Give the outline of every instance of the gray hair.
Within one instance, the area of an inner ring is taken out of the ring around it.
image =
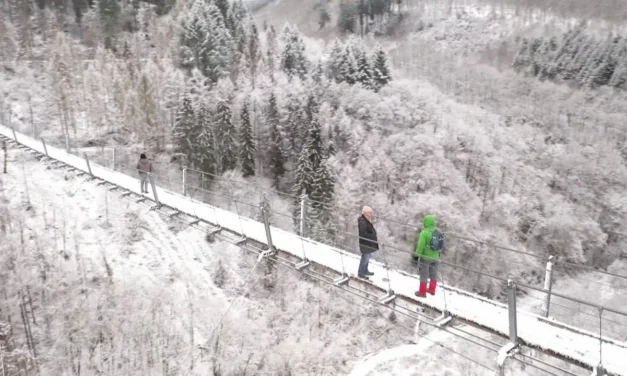
[[[368,206],[364,206],[362,209],[362,214],[365,215],[366,213],[373,212],[373,209],[372,208]]]

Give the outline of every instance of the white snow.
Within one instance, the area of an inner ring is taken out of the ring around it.
[[[416,344],[403,345],[395,348],[387,349],[376,354],[372,354],[364,359],[355,366],[349,376],[365,376],[374,371],[381,364],[388,363],[399,359],[423,354],[433,346],[434,342],[438,342],[450,340],[450,334],[443,331],[436,331],[427,339],[422,339]]]
[[[598,336],[589,332],[547,320],[541,317],[530,313],[518,311],[518,336],[528,344],[580,361],[592,368],[600,363]],[[458,289],[443,286],[435,297],[421,300],[421,303],[439,310],[446,309],[453,315],[491,329],[504,335],[508,334],[509,327],[507,306]],[[204,204],[161,188],[157,188],[158,197],[161,203],[211,223],[241,234],[251,239],[266,243],[266,234],[263,224],[227,211]],[[315,242],[273,227],[271,233],[275,247],[299,257],[305,257],[313,262],[350,275],[355,275],[359,261],[356,256],[335,248]],[[376,275],[370,280],[373,285],[383,289],[392,288],[396,294],[412,299],[418,286],[418,280],[416,276],[393,270],[386,271],[383,263],[371,262],[372,270]],[[607,371],[619,375],[627,375],[627,364],[624,360],[627,355],[627,343],[604,338],[602,363]],[[139,194],[139,181],[135,178],[92,163],[91,169],[94,176]],[[49,157],[61,161],[82,171],[87,171],[87,165],[84,159],[48,145],[47,149]],[[28,147],[43,153],[43,143],[16,132],[18,142]],[[0,125],[0,134],[13,139],[12,130]],[[390,282],[383,281],[389,276]]]
[[[258,267],[248,284],[243,285],[255,262],[248,252],[219,238],[208,241],[204,232],[186,225],[184,217],[171,219],[162,211],[148,211],[152,203],[136,204],[133,198],[119,198],[121,191],[113,192],[98,182],[37,160],[26,151],[8,147],[8,174],[0,173],[0,290],[6,293],[0,302],[2,320],[12,319],[15,346],[27,345],[20,319],[19,293],[21,286],[30,285],[37,322],[33,327],[41,375],[72,375],[72,364],[81,363],[85,375],[106,374],[98,370],[103,359],[120,359],[113,372],[119,375],[162,375],[163,361],[168,363],[170,374],[196,376],[211,374],[213,367],[219,367],[223,375],[242,374],[247,364],[251,374],[277,375],[289,368],[293,374],[348,374],[357,361],[367,354],[406,343],[413,336],[405,328],[414,322],[402,316],[393,322],[382,316],[389,312],[385,307],[370,306],[354,309],[361,301],[330,286],[303,281],[300,273],[281,267],[269,276]],[[133,361],[163,346],[142,346],[149,343],[160,343],[168,336],[168,351],[151,364]],[[101,330],[110,333],[116,340],[93,348]],[[75,346],[83,351],[68,355],[67,346]],[[202,354],[193,370],[189,372],[190,362]],[[220,328],[218,322],[235,299]],[[107,313],[104,322],[97,319],[102,310]],[[219,337],[219,348],[209,346]],[[70,342],[68,332],[79,341]],[[55,299],[43,299],[43,292]],[[20,228],[24,230],[23,246]],[[47,279],[42,281],[42,269]]]

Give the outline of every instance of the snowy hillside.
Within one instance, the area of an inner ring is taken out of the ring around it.
[[[274,288],[264,288],[264,273],[261,268],[254,272],[249,283],[243,286],[256,261],[236,246],[218,241],[207,242],[203,233],[172,220],[168,220],[130,200],[121,201],[118,195],[72,174],[49,167],[23,152],[9,150],[8,174],[0,174],[2,226],[4,240],[0,246],[1,279],[4,292],[2,319],[9,319],[16,334],[22,332],[18,294],[29,288],[34,307],[32,329],[42,375],[70,375],[80,366],[84,374],[153,374],[183,374],[206,375],[211,368],[224,374],[242,373],[247,368],[254,374],[328,374],[348,372],[359,356],[383,347],[399,345],[412,338],[413,333],[388,321],[386,308],[372,308],[359,312],[329,288],[304,281],[298,275],[283,269],[274,276]],[[227,307],[235,302],[218,329],[217,324]]]
[[[9,149],[7,174],[0,174],[3,232],[8,241],[3,244],[0,262],[5,272],[0,274],[5,290],[3,314],[16,332],[25,331],[30,337],[27,347],[35,356],[28,371],[38,368],[42,374],[75,374],[80,368],[84,374],[161,374],[233,374],[336,374],[351,371],[351,375],[390,374],[414,374],[419,371],[435,374],[492,375],[494,353],[488,348],[469,346],[463,338],[425,326],[364,300],[309,279],[289,268],[270,271],[255,267],[254,258],[230,243],[222,243],[176,219],[166,217],[87,178],[38,160],[23,151]],[[475,328],[457,325],[454,330],[489,341],[499,341],[498,337],[488,338]],[[21,369],[10,352],[3,352],[1,358],[6,369]],[[526,368],[512,360],[505,374],[514,376]],[[542,370],[528,369],[525,374],[542,375]],[[540,352],[526,350],[533,357],[544,357]]]
[[[461,340],[469,341],[469,336],[479,339],[493,345],[497,346],[496,348],[491,346],[481,345],[480,343],[470,340],[470,343],[481,346],[484,350],[489,350],[488,353],[496,351],[500,345],[496,342],[501,342],[498,337],[492,338],[488,338],[475,329],[470,328],[470,332],[463,325],[454,325],[454,332],[448,331],[456,337],[450,337],[441,332],[429,333],[429,329],[425,330],[417,325],[413,330],[416,341],[418,341],[418,346],[405,346],[396,350],[392,349],[383,353],[373,357],[369,357],[365,363],[357,365],[355,372],[368,372],[374,368],[381,370],[394,366],[388,363],[393,362],[397,359],[412,356],[418,356],[424,359],[426,355],[425,340],[430,345],[438,346],[438,349],[428,350],[428,359],[433,359],[433,355],[442,360],[453,361],[459,356],[464,360],[452,367],[449,363],[443,368],[442,363],[429,361],[423,365],[428,368],[430,372],[442,372],[443,369],[447,372],[456,369],[468,368],[470,366],[472,370],[477,367],[491,373],[494,371],[489,361],[485,361],[482,359],[490,359],[490,355],[482,356],[478,356],[483,352],[474,350],[469,355],[467,345],[462,345]],[[39,367],[39,363],[43,358],[41,355],[37,357],[37,345],[39,341],[36,342],[34,338],[40,339],[33,334],[33,327],[38,328],[35,314],[36,300],[34,305],[32,296],[37,298],[37,290],[31,295],[30,285],[27,285],[25,293],[23,289],[19,292],[19,304],[23,326],[23,328],[27,334],[28,342],[28,348],[30,352],[35,358],[30,362],[35,364],[35,367]],[[235,299],[226,309],[225,313],[221,317],[217,325],[217,329],[211,331],[210,339],[203,343],[199,344],[200,354],[197,358],[191,360],[192,364],[190,370],[193,371],[197,368],[206,369],[206,365],[202,365],[203,362],[197,364],[198,358],[203,358],[206,350],[206,346],[211,343],[216,334],[216,330],[220,330],[223,328],[222,324],[224,319],[237,299]],[[578,341],[591,342],[596,342],[596,339],[585,336],[581,337],[575,332],[570,333],[564,332],[567,335],[565,344],[567,348],[567,353],[578,348],[581,350],[593,343],[586,345],[582,342],[579,347],[570,347],[573,345],[577,345]],[[267,292],[275,292],[279,273],[274,268],[268,269],[266,264],[262,285]],[[110,175],[107,181],[120,181],[120,184],[125,185],[125,180],[135,180],[134,183],[138,182],[137,180],[130,178],[118,173],[112,173],[95,164],[91,164],[89,171],[93,171],[94,175],[99,176],[103,174]],[[384,319],[386,316],[390,323],[396,325],[400,328],[405,330],[405,334],[412,332],[412,327],[407,324],[409,323],[413,324],[413,319],[407,320],[404,316],[400,318],[392,312],[390,315],[383,315],[379,310],[379,313]],[[468,314],[477,313],[484,317],[490,317],[489,311],[495,307],[486,306],[487,310],[471,307],[477,303],[481,305],[481,301],[475,301],[469,300],[467,305],[462,303],[463,309],[467,311],[462,314]],[[360,303],[360,299],[345,299],[344,292],[339,294],[333,294],[332,298],[340,298],[345,300],[355,308],[362,308],[366,313],[374,308],[378,312],[378,308],[365,306],[367,299]],[[50,157],[61,158],[61,160],[77,160],[78,162],[84,161],[71,155],[66,154],[60,150],[49,146],[45,151],[46,154],[50,153]],[[13,350],[14,345],[10,345],[8,356],[2,353],[2,360],[7,362],[10,371],[21,365],[13,361],[15,358],[13,354],[19,350]],[[527,363],[519,359],[516,359],[517,362],[513,361],[513,365],[508,366],[506,374],[515,374],[518,372],[519,362],[521,362],[520,366],[524,364],[531,366],[541,372],[543,368],[537,368],[531,363]],[[194,338],[194,333],[196,330],[193,321],[194,312],[188,284],[188,299],[190,299],[190,339],[193,344]],[[605,356],[610,358],[610,360],[606,360],[605,364],[613,368],[617,366],[611,359],[617,358],[615,353],[617,349],[614,345],[605,346],[609,353]],[[224,270],[220,263],[214,277],[216,286],[223,286],[224,282]],[[320,247],[320,255],[313,255],[310,249],[308,254],[312,256],[312,261],[321,262],[317,260],[321,257],[327,259],[323,264],[334,260],[328,259],[330,255],[326,255],[328,251]],[[105,265],[107,275],[109,276],[109,283],[113,284],[113,270],[107,261],[107,257],[103,252],[101,255]],[[238,226],[230,223],[226,215],[224,215],[212,220],[212,223],[219,219],[218,223],[222,223],[225,228],[233,228]],[[281,233],[275,230],[275,239],[277,246],[283,249],[288,249],[289,253],[295,250],[289,250],[289,244],[281,244]],[[33,147],[39,150],[43,153],[44,152],[38,142],[28,141],[26,136],[21,135],[17,138],[28,145],[37,145]],[[531,323],[536,320],[532,318],[529,322],[522,323],[522,321],[528,321],[526,317],[521,321],[521,331],[529,331],[535,325]],[[65,175],[65,181],[72,179],[73,176],[79,179],[85,179],[81,183],[87,183],[94,186],[95,180],[87,180],[87,178],[79,178],[86,175],[73,175],[75,172],[71,175]],[[161,189],[159,195],[163,201],[169,205],[173,205],[169,196],[173,196],[172,194],[166,195],[167,191]],[[255,266],[241,286],[243,290],[247,285],[255,275],[255,269],[258,273],[257,267]],[[453,303],[461,303],[462,296],[453,297],[455,293],[444,299],[445,307],[447,299]],[[303,283],[312,281],[305,278],[300,278],[293,280],[286,279],[285,281],[292,284],[292,290],[295,283]],[[105,220],[109,218],[108,206],[108,202],[107,198],[112,189],[108,188],[105,192],[105,209],[106,213]],[[216,359],[212,357],[209,362],[214,372],[221,367]],[[536,352],[535,350],[524,349],[524,353],[531,352],[528,354],[535,361],[540,361],[535,357],[539,356],[542,357],[542,354],[532,354]],[[289,322],[293,322],[291,318],[292,313],[284,307],[285,303],[281,300],[282,314],[290,316]],[[28,187],[28,182],[24,176],[24,185],[28,202],[30,202],[30,195]],[[92,353],[97,350],[101,350],[100,345],[103,340],[99,338],[96,347],[91,347],[90,352]],[[407,292],[404,292],[401,285],[397,284],[392,287],[398,291],[407,296]],[[167,276],[168,282],[175,282],[178,274],[173,275],[171,274]],[[201,205],[197,205],[197,213],[200,218],[204,218]],[[102,330],[103,319],[99,318],[98,326],[100,331],[101,338],[103,334]],[[124,197],[129,197],[128,195],[122,194],[116,197],[116,193],[113,193],[113,198],[119,200]],[[167,215],[163,218],[169,218],[169,221],[177,221],[179,217]],[[4,136],[8,136],[12,132],[3,127],[2,131]],[[544,337],[549,340],[548,344],[554,339],[561,341],[560,336],[553,337]],[[175,372],[181,371],[177,362],[171,369]],[[22,171],[26,172],[24,160],[24,156],[21,154]],[[141,221],[132,229],[136,234],[141,225]],[[461,312],[459,309],[449,305],[451,312]],[[187,220],[179,222],[189,229]],[[152,212],[153,207],[149,203],[147,214]],[[247,367],[253,357],[252,353],[247,359]],[[88,169],[80,163],[81,167],[75,166],[87,172]],[[251,223],[246,223],[245,227],[249,233]],[[207,242],[212,243],[214,242],[210,236],[206,237]],[[39,257],[45,261],[45,253],[40,253]],[[131,205],[138,205],[143,199],[136,202],[133,200]],[[42,294],[42,301],[45,305],[45,290]],[[547,326],[548,331],[561,330],[554,328]],[[393,278],[395,282],[400,282],[399,275]],[[303,307],[309,312],[313,312],[312,307]],[[130,241],[126,240],[122,247],[129,245]],[[32,211],[34,207],[28,206],[26,211]],[[560,369],[564,367],[573,367],[569,365],[559,365]],[[98,308],[98,312],[102,307],[99,300]],[[380,274],[379,267],[373,269]],[[189,200],[180,196],[178,197],[184,201]],[[318,326],[322,325],[320,319],[318,319]],[[103,185],[99,183],[95,187],[102,187]],[[53,163],[49,165],[55,165],[55,170],[59,167]],[[195,256],[194,261],[201,262]],[[11,321],[11,316],[9,311],[9,324]],[[171,360],[167,359],[165,363],[169,364]],[[488,320],[485,325],[492,325]],[[107,372],[110,370],[106,369],[99,372]],[[159,211],[163,215],[168,212]],[[522,334],[523,337],[528,338],[526,334]],[[46,177],[44,173],[38,175]],[[318,309],[320,309],[320,302],[318,302]],[[69,340],[74,343],[73,337]],[[291,272],[295,270],[288,268]],[[110,226],[106,221],[105,225]],[[195,273],[191,269],[190,273]],[[13,335],[9,333],[9,338]],[[377,365],[377,363],[387,363]],[[33,370],[31,366],[28,370]],[[8,332],[12,333],[11,328]],[[118,251],[115,257],[119,255]],[[172,230],[173,226],[168,229]],[[447,291],[446,295],[450,295]],[[88,307],[80,307],[85,309]],[[153,307],[153,315],[155,310]],[[462,337],[459,333],[463,333]],[[48,166],[47,170],[51,169]],[[418,323],[422,322],[419,319]],[[427,328],[431,327],[428,324]],[[536,341],[538,338],[531,341]],[[55,209],[53,206],[53,213]],[[217,348],[213,350],[218,351]],[[563,349],[556,349],[560,351]],[[454,356],[450,357],[452,353]],[[338,266],[334,266],[336,269]],[[95,278],[93,281],[97,281]],[[474,335],[472,332],[476,332]],[[596,364],[594,361],[592,364]],[[40,250],[39,246],[37,249]],[[92,361],[90,357],[90,362]],[[5,363],[3,363],[3,368]]]
[[[594,270],[624,275],[627,265],[627,79],[626,6],[619,2],[472,0],[374,0],[359,8],[357,1],[296,0],[40,1],[6,1],[0,3],[0,123],[108,165],[112,162],[114,147],[119,167],[132,174],[138,153],[148,153],[163,182],[177,186],[183,166],[188,166],[198,200],[252,217],[263,203],[276,212],[273,225],[294,232],[301,212],[300,196],[307,196],[307,235],[324,243],[357,253],[355,219],[364,204],[375,208],[377,233],[389,259],[377,254],[375,260],[415,274],[410,258],[424,214],[435,214],[448,239],[441,279],[447,284],[496,300],[504,300],[506,278],[542,288],[548,256],[556,258],[553,291],[618,309],[627,305],[627,280]],[[202,235],[126,201],[112,201],[112,194],[70,174],[60,183],[53,172],[21,152],[10,151],[9,174],[2,177],[1,229],[10,241],[2,243],[0,275],[5,296],[0,321],[10,318],[20,344],[34,342],[45,374],[95,373],[120,366],[127,373],[202,374],[217,363],[223,374],[244,373],[349,373],[358,357],[381,352],[379,357],[356,365],[355,372],[396,372],[410,360],[438,372],[456,373],[410,354],[428,345],[404,348],[409,334],[370,312],[358,315],[323,287],[300,284],[296,291],[287,286],[301,277],[288,273],[277,275],[275,290],[269,291],[257,279],[243,286],[255,263],[236,247],[217,241],[209,244]],[[598,330],[597,308],[554,298],[551,317],[591,331]],[[627,338],[627,321],[617,315],[606,315],[602,324],[618,341]],[[521,306],[538,314],[545,294],[522,288]],[[210,336],[223,311],[241,295],[225,319],[217,347]],[[33,342],[23,332],[22,314],[32,315]],[[19,306],[31,288],[33,308]],[[323,312],[314,322],[296,312]],[[465,272],[460,265],[494,276]],[[192,362],[199,353],[203,366]]]

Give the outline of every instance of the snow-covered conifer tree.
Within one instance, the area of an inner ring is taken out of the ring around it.
[[[285,128],[286,137],[289,141],[288,146],[288,154],[294,163],[299,157],[305,140],[307,127],[306,122],[306,114],[302,104],[298,98],[294,97],[288,102],[287,111],[287,118],[285,124],[286,130]]]
[[[312,178],[312,184],[307,191],[310,198],[315,199],[313,195],[314,191],[314,185],[317,178],[316,174],[321,166],[322,161],[326,158],[326,154],[322,137],[320,125],[316,115],[309,125],[306,141],[303,151],[307,156],[307,158],[311,165],[313,177]]]
[[[201,105],[197,112],[196,120],[199,131],[199,136],[197,140],[196,154],[196,158],[199,168],[203,171],[214,175],[217,171],[218,162],[216,150],[216,142],[214,138],[214,133],[211,124],[211,113],[205,105]]]
[[[340,43],[337,38],[334,42],[329,58],[327,66],[327,73],[329,78],[339,83],[343,81],[343,78],[341,74],[341,65],[344,58],[345,50]]]
[[[324,69],[321,61],[318,61],[318,62],[314,68],[313,68],[311,76],[312,79],[315,83],[320,84],[325,76],[324,71]]]
[[[375,54],[373,66],[373,81],[375,90],[379,90],[382,87],[388,84],[391,80],[390,71],[388,65],[388,60],[385,51],[380,47]]]
[[[328,149],[327,147],[328,152],[327,152],[329,156],[332,156],[336,154],[336,147],[334,137],[334,133],[332,129],[333,128],[329,128],[328,135]]]
[[[188,69],[196,67],[214,83],[227,74],[230,67],[232,38],[219,8],[212,2],[207,3],[203,0],[196,0],[183,17],[180,44],[181,65]]]
[[[608,84],[613,87],[617,88],[627,84],[627,51],[624,51],[621,60],[619,60],[612,76]]]
[[[302,195],[309,197],[313,191],[314,179],[314,167],[311,160],[309,159],[310,155],[307,149],[303,149],[299,156],[296,166],[296,170],[294,178],[293,192],[295,196],[293,218],[296,229],[298,230],[300,222],[301,210],[301,204],[300,199]]]
[[[222,100],[217,107],[216,121],[217,125],[216,131],[214,134],[218,146],[217,148],[220,159],[220,172],[223,172],[235,169],[237,164],[237,152],[236,131],[232,117],[233,117],[231,109],[228,103]]]
[[[266,57],[268,69],[268,73],[273,83],[274,81],[274,74],[276,70],[276,53],[277,39],[276,32],[273,26],[271,25],[266,33],[266,37],[267,47]]]
[[[340,74],[342,78],[341,81],[352,85],[357,82],[357,62],[354,54],[350,46],[346,46],[344,54],[342,55],[342,59],[340,65]]]
[[[358,82],[362,84],[366,88],[371,88],[374,86],[372,81],[373,77],[371,64],[365,51],[360,51],[357,60],[357,72],[356,77]]]
[[[228,23],[228,17],[231,9],[229,0],[214,0],[215,4],[220,11],[227,27],[229,26]]]
[[[115,40],[119,29],[120,21],[121,8],[118,0],[99,0],[98,4],[101,22],[103,26],[104,38],[106,48],[113,49],[115,48]]]
[[[317,118],[319,111],[319,104],[316,98],[316,93],[310,92],[308,96],[307,102],[305,108],[306,120],[306,124],[311,124],[313,120]],[[306,127],[304,137],[307,134]]]
[[[270,171],[273,179],[273,185],[276,189],[279,185],[279,181],[285,172],[285,153],[283,147],[283,137],[281,136],[280,125],[280,116],[276,96],[272,93],[271,93],[266,114],[266,124],[270,127],[271,135],[268,151],[270,167]]]
[[[173,144],[174,142],[176,152],[182,155],[186,158],[186,163],[191,164],[194,162],[195,151],[197,139],[199,135],[197,123],[191,101],[188,96],[184,96],[177,112],[173,135]]]
[[[308,222],[308,228],[326,228],[326,224],[330,222],[327,204],[332,202],[334,195],[334,186],[335,182],[332,174],[327,164],[327,155],[322,138],[320,125],[316,116],[310,122],[306,143],[298,160],[293,193],[298,196],[306,195],[310,204],[308,207],[312,210],[307,214]],[[294,218],[296,225],[300,217],[300,206],[295,203]]]
[[[261,58],[260,43],[258,31],[257,26],[252,19],[250,22],[250,30],[248,44],[248,49],[249,65],[251,77],[252,85],[254,89],[255,86],[256,78],[258,67],[260,63]]]
[[[297,30],[293,30],[288,26],[286,26],[283,32],[284,49],[281,56],[281,64],[282,68],[290,78],[294,76],[297,76],[304,80],[307,73],[307,61],[305,55],[305,45]]]
[[[250,116],[249,102],[245,100],[241,113],[240,140],[240,161],[244,177],[255,175],[255,156],[256,148]]]

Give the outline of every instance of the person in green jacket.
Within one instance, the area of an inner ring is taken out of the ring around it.
[[[441,231],[436,226],[436,218],[432,215],[426,215],[423,220],[424,227],[420,233],[415,253],[419,263],[420,285],[419,290],[414,294],[419,297],[426,297],[426,293],[435,294],[437,283],[438,268],[440,255],[440,250],[433,250],[431,247],[434,232],[441,234]],[[427,279],[431,280],[427,289]]]

